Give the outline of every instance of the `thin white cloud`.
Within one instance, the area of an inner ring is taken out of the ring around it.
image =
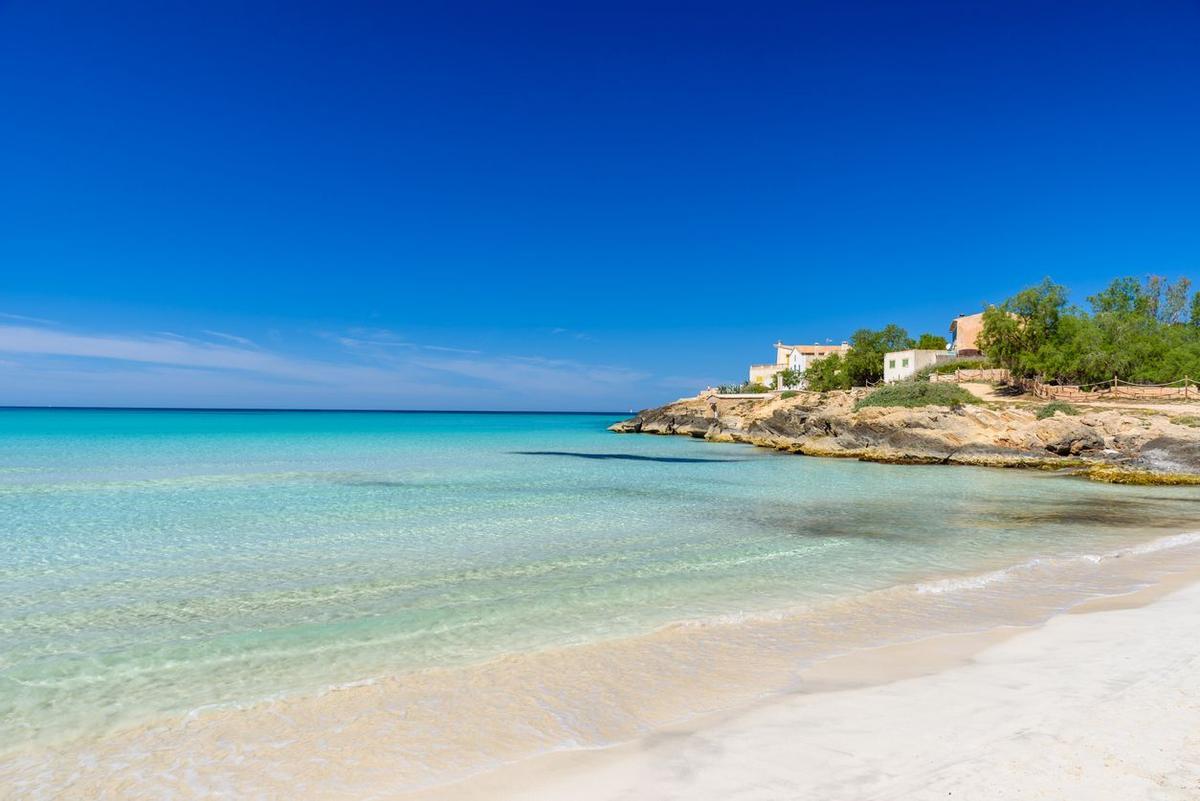
[[[250,339],[240,336],[223,332],[205,329],[201,332],[209,336],[236,343],[248,347],[257,348],[258,346]]]
[[[35,317],[17,314],[0,312],[0,318],[16,320],[48,325],[53,325],[57,324],[56,321]]]
[[[346,366],[294,358],[255,349],[199,342],[178,338],[72,333],[54,329],[0,325],[0,352],[102,359],[208,369],[252,372],[291,380],[326,383],[344,380]],[[369,368],[355,367],[359,371]]]
[[[414,342],[406,340],[398,334],[387,329],[356,327],[352,327],[344,334],[323,332],[319,335],[350,349],[393,348],[433,351],[466,354],[480,354],[481,350]]]
[[[397,348],[417,348],[418,344],[401,341],[361,339],[347,336],[332,336],[332,340],[348,348],[372,348],[376,347]]]
[[[565,360],[526,356],[499,356],[479,360],[465,359],[441,359],[433,360],[419,359],[414,362],[427,369],[469,377],[499,387],[512,390],[529,390],[577,396],[614,388],[634,386],[647,377],[645,373],[620,367],[586,364]]]
[[[568,336],[580,341],[595,341],[595,337],[586,332],[560,327],[555,327],[550,329],[550,333],[556,336]]]
[[[269,350],[231,334],[220,343],[188,338],[178,334],[80,333],[59,328],[0,324],[0,356],[21,356],[21,364],[0,357],[6,380],[0,387],[0,403],[76,403],[187,404],[190,398],[201,404],[349,407],[360,405],[382,408],[593,408],[638,395],[649,375],[629,368],[526,355],[486,354],[464,348],[404,342],[391,332],[359,331],[360,337],[325,335],[347,349],[326,359],[293,356],[277,350]],[[371,347],[372,342],[386,343],[387,347]],[[222,332],[204,331],[210,338]]]

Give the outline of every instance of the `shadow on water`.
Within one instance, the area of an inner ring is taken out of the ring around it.
[[[855,499],[853,503],[814,498],[797,502],[773,497],[769,502],[745,503],[712,510],[711,514],[726,519],[740,530],[766,531],[778,536],[818,539],[921,541],[971,530],[1045,531],[1050,532],[1084,528],[1185,530],[1196,529],[1195,511],[1183,505],[1196,499],[1131,498],[1107,497],[1102,504],[1068,496],[1061,499],[1032,499],[1024,497],[973,499],[945,503],[934,519],[924,510],[929,498],[918,498],[908,502],[892,497]],[[1174,506],[1175,499],[1184,502]]]
[[[747,461],[740,459],[681,457],[665,457],[615,453],[597,453],[554,451],[515,451],[510,453],[521,455],[550,456],[563,456],[587,459],[604,460],[608,459],[668,463],[710,463]]]

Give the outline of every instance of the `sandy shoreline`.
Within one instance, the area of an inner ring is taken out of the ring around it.
[[[1177,533],[1098,553],[1035,559],[987,572],[903,585],[793,612],[666,626],[643,636],[512,655],[467,668],[435,669],[242,706],[158,719],[75,744],[31,751],[0,763],[0,798],[307,798],[460,800],[491,799],[869,799],[942,798],[1195,798],[1200,782],[1200,532]]]
[[[1006,628],[975,634],[950,635],[859,652],[829,660],[803,673],[800,692],[771,699],[748,710],[697,719],[612,748],[549,754],[429,792],[403,796],[431,801],[446,799],[762,799],[798,798],[835,801],[914,799],[1192,799],[1200,797],[1200,574],[1189,571],[1128,595],[1097,599],[1032,629]]]

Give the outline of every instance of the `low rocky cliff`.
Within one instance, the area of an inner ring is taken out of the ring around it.
[[[923,464],[934,463],[1081,469],[1102,480],[1160,483],[1200,483],[1200,427],[1194,427],[1195,418],[1140,409],[1083,409],[1079,416],[1059,414],[1039,420],[1036,413],[1041,404],[1025,403],[967,405],[953,409],[937,407],[907,408],[867,407],[855,412],[854,405],[868,390],[798,394],[789,398],[750,399],[695,397],[643,412],[610,428],[615,432],[685,435],[717,441],[742,442],[807,455],[848,457],[874,461]]]

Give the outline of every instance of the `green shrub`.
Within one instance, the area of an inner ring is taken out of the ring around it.
[[[799,393],[793,390],[789,390],[781,393],[780,396],[783,399],[788,399],[796,397]]]
[[[741,384],[719,385],[716,391],[721,394],[758,394],[771,392],[769,388],[760,383],[754,383],[746,382]]]
[[[967,370],[986,369],[991,366],[986,359],[978,358],[964,358],[960,359],[951,359],[945,360],[933,366],[933,372],[940,374],[945,374],[954,373],[957,369]]]
[[[1190,427],[1200,428],[1200,417],[1189,415],[1184,415],[1170,418],[1173,423]]]
[[[956,408],[968,404],[976,404],[982,402],[975,395],[955,384],[934,383],[913,381],[905,381],[881,387],[855,403],[855,411],[867,407],[902,407],[911,408],[927,406],[938,406]]]
[[[786,388],[799,386],[803,378],[803,372],[788,368],[779,372],[776,377],[776,388],[782,389]]]
[[[1055,414],[1060,412],[1065,415],[1077,416],[1081,413],[1076,407],[1068,403],[1059,401],[1054,401],[1042,407],[1036,414],[1036,418],[1040,420],[1050,418]]]
[[[834,353],[813,363],[805,373],[808,387],[811,391],[822,392],[848,389],[852,386],[850,376],[843,358],[840,354]]]

